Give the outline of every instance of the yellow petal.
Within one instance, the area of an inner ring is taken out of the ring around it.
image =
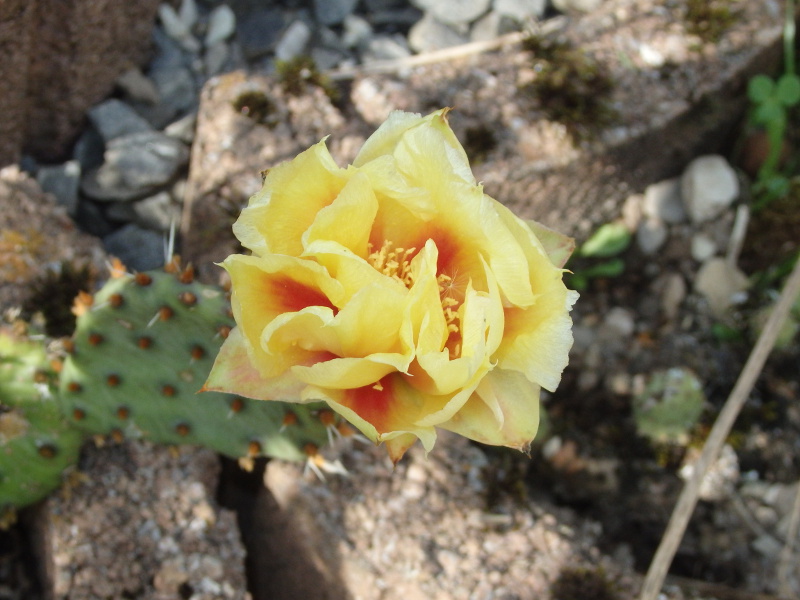
[[[322,240],[316,240],[309,243],[304,253],[304,257],[315,259],[341,287],[342,293],[340,304],[344,305],[360,290],[370,285],[390,285],[395,286],[397,290],[405,289],[404,285],[398,282],[386,282],[383,274],[378,271],[363,258],[337,242]]]
[[[339,312],[331,325],[339,340],[344,356],[367,356],[377,353],[391,353],[404,354],[409,361],[413,353],[413,341],[410,326],[404,327],[409,291],[403,286],[396,286],[394,281],[386,277],[380,284],[374,283],[359,290]]]
[[[368,178],[364,175],[356,173],[344,187],[333,202],[320,210],[309,227],[302,236],[303,245],[306,249],[314,240],[324,240],[337,243],[364,258],[367,254],[367,245],[375,216],[378,209],[378,204]]]
[[[540,387],[531,383],[520,373],[499,369],[495,369],[484,378],[476,391],[469,399],[458,413],[440,427],[457,433],[481,443],[512,447],[527,453],[537,431],[539,422],[539,401]]]
[[[233,226],[234,233],[243,245],[258,256],[269,252],[299,257],[303,249],[301,239],[304,232],[310,227],[319,211],[333,202],[347,182],[347,171],[338,167],[330,155],[323,140],[290,161],[282,163],[270,170],[265,179],[263,188],[250,199],[249,203]]]
[[[418,420],[429,411],[435,411],[448,401],[447,397],[433,397],[422,394],[408,385],[403,375],[395,373],[388,375],[373,385],[343,390],[310,387],[303,391],[303,398],[307,400],[324,400],[336,411],[371,440],[378,443],[409,434],[420,439],[428,452],[433,446],[436,436],[433,426],[418,425]]]
[[[393,154],[396,147],[405,135],[417,128],[428,128],[436,130],[444,137],[449,147],[461,155],[466,163],[466,156],[461,145],[449,126],[446,116],[450,109],[444,108],[423,117],[419,114],[400,111],[393,111],[386,120],[370,137],[365,143],[353,162],[354,166],[359,167],[382,156]]]
[[[418,439],[416,435],[408,433],[400,433],[387,438],[383,441],[386,447],[390,458],[395,465],[400,461],[405,453]],[[426,448],[426,452],[430,452],[430,448]]]
[[[467,156],[446,122],[442,125],[441,119],[435,117],[422,125],[411,128],[400,137],[392,153],[396,160],[398,170],[407,177],[411,184],[430,191],[435,196],[450,179],[475,186],[475,179],[472,173]]]
[[[272,321],[282,315],[299,311],[310,306],[322,306],[332,313],[335,307],[329,298],[342,295],[340,287],[323,268],[310,261],[277,255],[269,255],[262,257],[234,255],[227,258],[223,265],[230,274],[232,283],[232,307],[235,319],[252,350],[251,358],[264,377],[276,376],[279,370],[263,346],[262,337],[265,329]]]
[[[295,366],[291,368],[295,378],[309,385],[330,389],[342,389],[357,388],[373,385],[385,376],[398,370],[398,365],[402,366],[402,357],[394,354],[378,354],[363,358],[334,358],[308,366]]]
[[[238,327],[234,327],[231,331],[222,346],[202,391],[215,391],[231,393],[251,398],[266,400],[296,399],[306,384],[296,379],[289,371],[277,377],[265,379],[253,364],[250,348]]]
[[[553,265],[562,269],[574,251],[576,246],[574,238],[569,237],[532,220],[526,220],[525,222],[531,230],[536,238],[540,241],[546,253]]]
[[[561,375],[568,362],[569,352],[573,342],[569,310],[577,298],[577,293],[564,289],[553,290],[538,297],[535,306],[526,309],[510,308],[505,311],[506,334],[497,352],[498,366],[504,369],[511,369],[521,372],[531,381],[550,391],[554,391],[560,381]]]

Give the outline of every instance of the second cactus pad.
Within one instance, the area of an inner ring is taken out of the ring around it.
[[[304,460],[328,440],[330,424],[322,407],[289,405],[279,402],[256,401],[214,392],[197,393],[204,383],[223,340],[233,325],[225,292],[219,288],[194,281],[190,270],[181,270],[174,261],[163,271],[127,274],[110,279],[91,301],[85,301],[61,378],[61,391],[68,420],[89,433],[108,435],[116,439],[144,437],[156,442],[172,444],[200,444],[232,457],[264,455],[291,460]]]
[[[63,418],[54,391],[55,373],[48,358],[44,343],[30,339],[9,329],[0,328],[0,527],[9,509],[24,506],[42,498],[61,484],[64,471],[76,462],[83,437],[77,430],[70,428]]]

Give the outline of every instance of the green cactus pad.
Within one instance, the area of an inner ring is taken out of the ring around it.
[[[0,514],[6,514],[9,509],[18,508],[40,500],[62,483],[62,476],[66,469],[77,462],[83,435],[69,426],[62,417],[54,384],[56,374],[50,365],[44,344],[6,330],[0,330]]]
[[[695,374],[688,368],[676,367],[667,370],[652,373],[644,390],[633,398],[633,414],[639,434],[648,437],[651,441],[663,443],[685,443],[691,430],[695,427],[703,411],[706,400],[701,383]]]
[[[197,393],[204,383],[223,340],[233,325],[226,294],[220,289],[193,281],[190,271],[178,269],[172,262],[168,270],[127,275],[109,280],[78,319],[70,355],[66,359],[61,380],[61,391],[67,416],[76,426],[90,433],[108,435],[116,439],[145,437],[155,442],[173,444],[200,444],[231,457],[264,455],[291,460],[305,460],[329,439],[332,424],[323,405],[289,405],[284,403],[257,401],[213,392]]]

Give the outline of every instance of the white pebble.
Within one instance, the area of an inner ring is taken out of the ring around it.
[[[204,45],[208,48],[229,38],[235,30],[236,24],[236,19],[233,10],[227,5],[224,4],[217,7],[210,13],[209,18],[208,29],[204,41]]]

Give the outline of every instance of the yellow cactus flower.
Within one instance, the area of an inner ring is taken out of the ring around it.
[[[339,168],[322,142],[268,172],[262,190],[253,196],[234,225],[234,233],[251,254],[229,256],[222,264],[232,279],[232,308],[237,325],[224,343],[204,389],[229,392],[259,399],[303,402],[324,401],[375,443],[385,443],[394,462],[419,438],[427,452],[435,442],[437,428],[450,430],[481,442],[527,450],[538,428],[540,388],[556,389],[572,343],[570,310],[578,295],[563,285],[563,266],[574,246],[573,241],[536,223],[523,221],[485,193],[475,180],[466,155],[447,122],[447,108],[425,116],[397,111],[367,140],[351,166]]]

